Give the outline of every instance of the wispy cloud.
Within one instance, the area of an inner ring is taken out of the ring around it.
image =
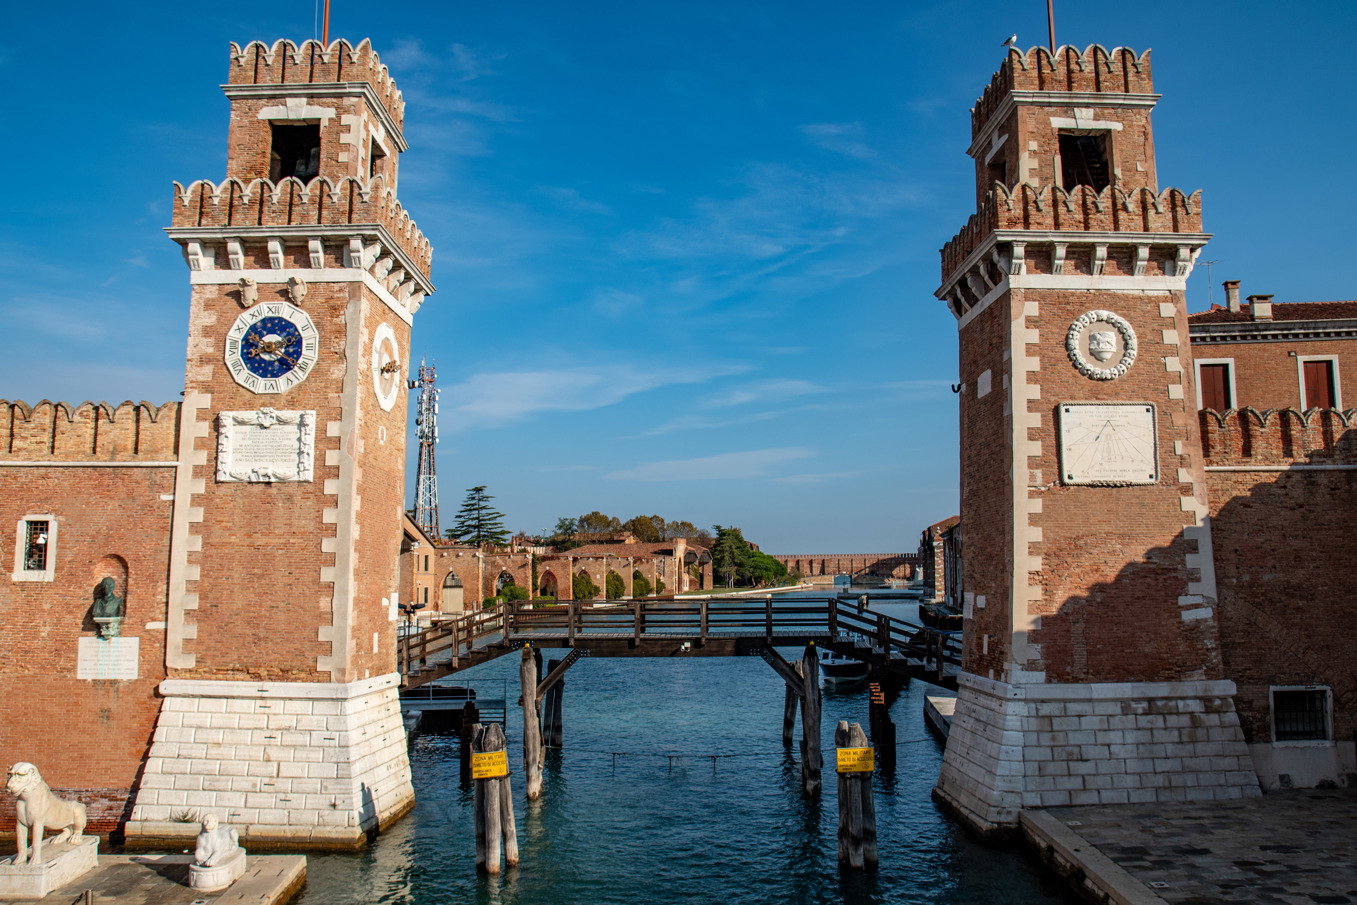
[[[471,48],[459,43],[454,43],[451,48],[452,58],[455,68],[463,81],[472,81],[494,73],[493,64],[498,61],[504,59],[507,55],[503,53],[490,52]]]
[[[775,482],[793,485],[803,485],[829,482],[828,481],[858,477],[862,473],[856,471],[839,472],[806,473],[772,478]]]
[[[654,482],[701,480],[745,479],[766,477],[773,468],[782,463],[810,457],[816,454],[814,450],[803,447],[782,447],[731,453],[681,460],[658,461],[610,473],[604,476],[609,479]]]
[[[782,412],[769,411],[754,413],[743,413],[737,418],[716,419],[693,415],[684,415],[658,425],[628,439],[639,437],[659,436],[677,432],[721,429],[733,426],[741,426],[756,422],[771,420],[779,416]]]
[[[826,388],[801,379],[786,378],[757,381],[727,391],[705,402],[703,407],[712,408],[783,401],[803,396],[827,392]]]
[[[666,369],[637,367],[629,365],[606,365],[519,372],[486,372],[474,375],[444,392],[443,398],[467,400],[460,405],[444,406],[440,423],[446,432],[465,430],[475,426],[495,426],[523,420],[541,413],[587,411],[615,404],[631,396],[669,385],[700,383],[712,378],[737,373],[743,366],[697,366]]]
[[[604,214],[613,214],[612,208],[600,202],[585,198],[575,189],[551,186],[540,186],[539,190],[558,204],[567,209],[578,212]]]
[[[617,318],[627,315],[640,308],[644,302],[644,298],[637,294],[614,289],[605,289],[595,293],[592,300],[592,307],[595,312],[606,317]]]
[[[831,151],[861,160],[871,160],[877,156],[877,152],[862,141],[865,131],[863,124],[856,123],[820,123],[800,125],[799,129],[813,144]]]

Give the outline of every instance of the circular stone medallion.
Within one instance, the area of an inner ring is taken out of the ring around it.
[[[1104,310],[1093,310],[1082,315],[1072,323],[1067,334],[1066,346],[1069,359],[1076,369],[1087,378],[1098,380],[1113,380],[1124,375],[1135,361],[1137,354],[1137,342],[1135,333],[1129,322],[1115,313]]]

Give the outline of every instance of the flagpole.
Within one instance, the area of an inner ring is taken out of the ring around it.
[[[1053,0],[1047,0],[1048,24],[1049,43],[1052,54],[1056,51],[1054,32]],[[328,22],[328,0],[326,0],[327,20]]]
[[[323,46],[328,48],[329,44],[328,36],[330,8],[330,0],[325,0],[324,5],[323,33],[322,40]],[[1050,1],[1048,0],[1048,10]]]

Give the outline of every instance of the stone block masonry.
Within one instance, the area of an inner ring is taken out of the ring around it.
[[[136,847],[183,843],[197,834],[199,816],[210,811],[241,829],[244,842],[268,847],[347,848],[362,846],[367,836],[406,812],[413,804],[409,763],[398,701],[399,676],[394,674],[352,684],[167,680],[159,685],[164,701],[150,749],[144,777],[127,834]]]
[[[1261,794],[1233,703],[1233,681],[1153,682],[1011,685],[963,673],[947,748],[949,768],[941,776],[934,794],[984,833],[1013,827],[1022,809],[1059,806],[1240,799]]]

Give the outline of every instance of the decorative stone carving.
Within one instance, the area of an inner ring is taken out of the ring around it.
[[[43,862],[44,832],[49,828],[62,830],[52,841],[53,845],[68,842],[79,844],[83,839],[83,833],[86,823],[86,808],[82,803],[59,800],[43,780],[35,765],[25,762],[18,762],[9,769],[6,790],[16,798],[16,820],[17,854],[11,863],[15,865],[37,865]],[[32,833],[32,844],[30,852],[29,841],[30,829]]]
[[[307,293],[307,285],[304,279],[294,276],[288,278],[287,285],[288,296],[294,305],[301,305]]]
[[[241,307],[246,308],[253,307],[258,301],[258,287],[256,281],[247,277],[242,277],[239,281]]]
[[[190,868],[190,888],[201,891],[215,891],[227,888],[244,873],[246,866],[246,853],[239,845],[238,831],[232,827],[219,824],[217,816],[209,813],[203,819],[201,831],[197,838],[194,863]]]
[[[379,324],[374,334],[371,360],[373,387],[381,408],[385,411],[390,411],[396,402],[402,385],[400,353],[394,332],[390,325],[384,322]]]
[[[92,617],[99,626],[99,634],[101,638],[109,639],[118,637],[125,613],[125,599],[115,594],[116,584],[113,577],[104,577],[95,587],[93,597]]]
[[[217,459],[217,481],[222,482],[308,482],[313,480],[315,411],[277,411],[267,406],[255,411],[222,411],[219,416]]]
[[[1098,380],[1113,380],[1124,375],[1135,361],[1138,349],[1136,335],[1129,322],[1109,310],[1093,310],[1082,315],[1072,323],[1067,334],[1066,345],[1069,360],[1083,376]],[[1100,368],[1085,357],[1086,350],[1097,362],[1107,362],[1117,354],[1120,345],[1120,356],[1116,364]],[[1095,324],[1107,324],[1115,330],[1089,330]]]

